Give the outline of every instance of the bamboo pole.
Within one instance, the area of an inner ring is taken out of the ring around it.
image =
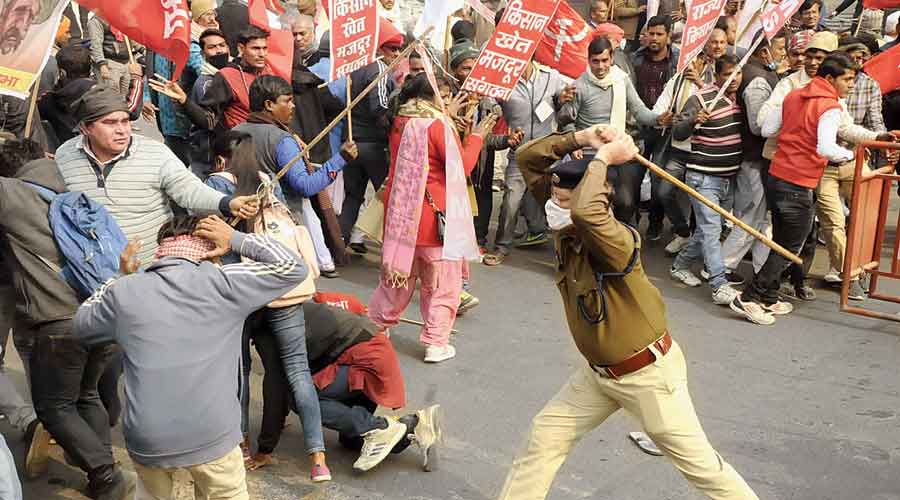
[[[648,160],[641,155],[637,155],[635,159],[643,165],[665,180],[673,184],[736,225],[788,260],[799,265],[803,263],[802,259],[783,247],[754,228],[748,225],[732,214],[699,193],[695,190],[654,163]]]
[[[30,97],[29,108],[27,114],[24,132],[24,138],[27,139],[31,137],[31,133],[33,126],[36,103],[38,97],[39,91],[40,80],[39,75],[35,79]]]
[[[349,73],[346,77],[347,80],[346,85],[346,101],[348,107],[352,100],[352,79]],[[348,126],[348,138],[351,143],[353,139],[352,112],[347,114]]]
[[[130,40],[128,36],[124,36],[124,40],[128,54],[130,64],[136,64],[136,61],[134,57]]]
[[[405,318],[402,317],[398,319],[399,322],[417,326],[425,327],[425,323],[418,321]],[[452,329],[450,330],[451,334],[457,334],[459,333],[456,329]]]

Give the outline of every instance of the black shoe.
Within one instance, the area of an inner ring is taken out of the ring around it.
[[[814,301],[817,299],[817,295],[815,291],[809,286],[804,284],[805,285],[795,286],[795,293],[796,297],[804,301]]]
[[[391,451],[392,454],[397,454],[406,450],[412,443],[411,436],[414,435],[414,431],[419,422],[417,415],[413,414],[409,414],[399,418],[398,421],[402,424],[406,425],[407,429],[407,432],[403,439],[397,443]]]
[[[657,241],[661,239],[661,235],[663,226],[661,222],[655,222],[651,221],[646,231],[645,240],[650,241]]]
[[[96,477],[91,480],[88,485],[88,496],[95,500],[129,500],[133,498],[136,486],[136,474],[129,471],[114,470],[111,474],[109,474],[104,477]]]
[[[726,278],[729,284],[737,286],[737,285],[741,285],[745,283],[745,278],[739,274],[734,272],[726,272]]]
[[[319,272],[321,276],[329,279],[338,278],[342,275],[336,270],[323,270]]]
[[[368,250],[364,243],[351,243],[347,246],[356,253],[359,254],[365,254],[369,251]]]

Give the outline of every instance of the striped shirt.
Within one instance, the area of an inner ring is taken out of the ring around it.
[[[732,175],[739,170],[743,155],[741,134],[742,124],[742,111],[736,102],[725,96],[718,101],[711,112],[708,120],[695,128],[694,119],[701,108],[701,101],[707,105],[713,101],[719,90],[715,85],[708,85],[696,95],[691,96],[673,129],[674,138],[681,141],[690,137],[691,143],[691,154],[687,164],[687,168],[711,175]]]
[[[79,135],[60,146],[56,154],[56,161],[68,190],[83,192],[106,208],[115,219],[129,240],[140,240],[144,243],[140,255],[143,268],[150,264],[157,247],[157,234],[161,226],[173,218],[170,201],[187,209],[202,212],[220,212],[226,210],[231,197],[227,197],[205,185],[185,167],[171,151],[162,143],[140,136],[134,135],[128,149],[122,154],[103,165],[85,148],[83,136]]]

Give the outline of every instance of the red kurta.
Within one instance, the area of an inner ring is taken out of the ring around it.
[[[440,210],[446,211],[446,180],[444,126],[442,121],[436,119],[428,129],[429,139],[428,147],[429,155],[429,167],[426,188],[433,198],[435,203]],[[423,203],[418,231],[417,246],[443,246],[438,236],[435,213],[427,201],[423,196]],[[389,197],[395,170],[395,166],[404,128],[410,117],[399,116],[395,120],[389,138],[391,161],[389,174],[385,184],[384,205],[386,210],[389,205]],[[477,164],[483,143],[483,137],[475,135],[468,135],[464,144],[460,146],[461,157],[465,174],[468,177]],[[460,144],[458,136],[454,134],[457,144]]]

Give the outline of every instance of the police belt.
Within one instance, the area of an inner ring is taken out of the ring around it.
[[[601,376],[613,379],[618,379],[624,376],[638,371],[653,363],[659,358],[667,354],[671,348],[674,341],[667,331],[663,336],[639,352],[623,361],[614,365],[606,366],[591,365],[591,368]]]

